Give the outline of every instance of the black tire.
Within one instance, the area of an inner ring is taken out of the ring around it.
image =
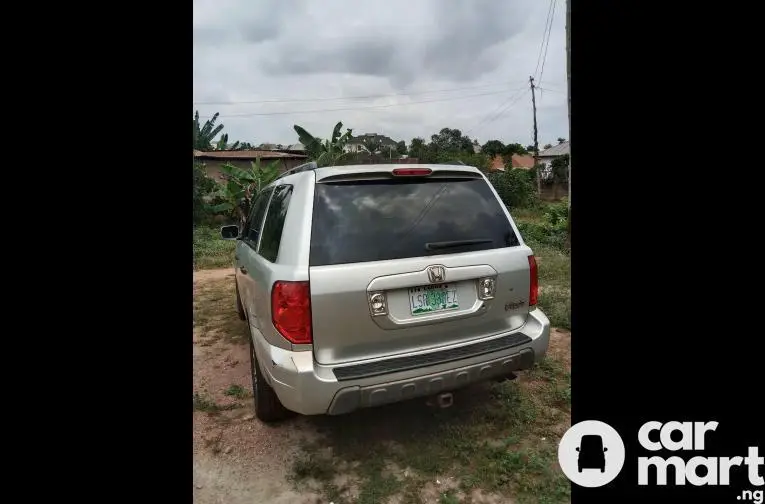
[[[240,320],[245,321],[246,317],[244,309],[241,300],[238,288],[238,284],[236,281],[235,283],[236,299],[236,303],[238,314],[238,316]]]
[[[250,356],[252,383],[255,407],[255,411],[257,418],[264,422],[270,423],[285,419],[291,416],[291,412],[282,405],[272,387],[265,381],[258,364],[254,345],[250,337]]]

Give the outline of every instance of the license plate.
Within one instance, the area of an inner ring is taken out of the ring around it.
[[[416,287],[409,289],[409,295],[410,307],[412,315],[419,315],[430,314],[459,308],[456,285],[450,284],[441,284],[439,285]]]

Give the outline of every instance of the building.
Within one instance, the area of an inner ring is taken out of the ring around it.
[[[355,137],[351,137],[344,147],[345,152],[353,153],[362,152],[367,152],[366,146],[377,146],[387,153],[392,150],[394,157],[398,154],[396,153],[397,142],[386,136],[373,133],[367,133]]]
[[[223,164],[229,163],[243,169],[249,168],[251,162],[260,159],[262,163],[267,162],[279,161],[281,172],[286,171],[306,162],[307,156],[302,154],[274,151],[253,150],[231,151],[211,151],[205,152],[194,150],[194,157],[196,161],[204,164],[207,175],[219,182],[224,180],[221,173],[220,168]]]
[[[540,163],[548,167],[553,160],[562,156],[570,154],[569,141],[565,141],[554,146],[539,152],[538,157]]]
[[[534,167],[534,158],[530,155],[525,155],[513,154],[511,158],[512,169],[521,169],[528,170]],[[497,154],[491,161],[489,171],[505,171],[505,164],[503,156]]]

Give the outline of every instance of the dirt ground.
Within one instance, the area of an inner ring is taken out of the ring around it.
[[[275,426],[266,426],[254,417],[251,388],[246,324],[237,319],[234,303],[233,288],[233,269],[194,272],[195,325],[193,337],[194,385],[195,401],[193,447],[194,499],[197,504],[310,503],[331,502],[322,495],[321,486],[292,482],[289,475],[295,462],[307,443],[320,441],[329,453],[340,449],[326,433],[335,430],[342,430],[349,417],[296,417]],[[404,408],[421,408],[423,401],[410,401],[418,404],[411,406],[377,408],[373,415],[365,415],[365,423],[375,422],[372,432],[384,432],[387,426],[396,424]],[[446,474],[422,488],[418,499],[424,502],[443,502],[444,492],[455,486],[450,475]],[[568,332],[553,330],[549,354],[570,368],[570,336]],[[457,500],[476,503],[507,502],[507,498],[477,489]],[[345,489],[346,501],[355,502],[354,494],[358,494],[351,472],[345,475],[341,472],[334,475],[334,484]],[[393,466],[388,469],[406,478],[407,469]],[[405,502],[401,495],[391,495],[388,502]],[[456,395],[454,409],[461,406]],[[379,440],[367,439],[372,444]]]

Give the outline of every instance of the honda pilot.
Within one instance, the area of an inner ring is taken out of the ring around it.
[[[222,238],[236,240],[235,259],[236,304],[240,318],[248,323],[253,390],[257,417],[267,422],[283,419],[288,413],[340,415],[358,409],[420,397],[451,397],[450,391],[476,382],[513,376],[514,371],[531,368],[548,350],[550,321],[538,307],[538,280],[536,260],[491,184],[477,168],[459,165],[376,165],[321,167],[311,162],[284,173],[257,195],[242,229],[237,226],[221,227]]]

